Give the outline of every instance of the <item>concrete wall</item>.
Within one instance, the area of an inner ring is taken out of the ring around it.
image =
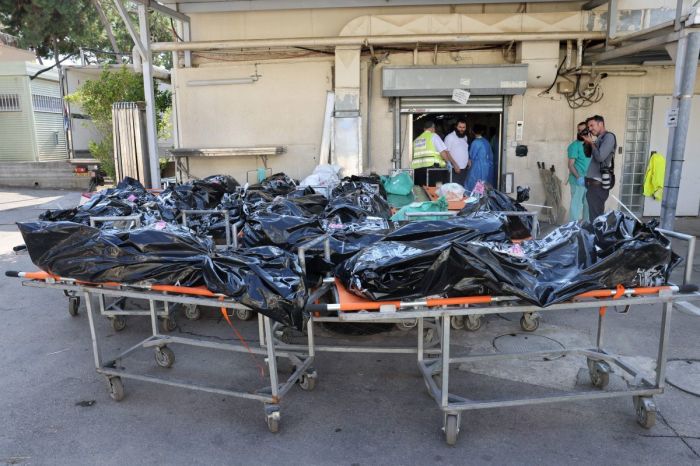
[[[73,166],[67,162],[27,162],[25,163],[3,163],[0,168],[0,187],[21,187],[26,188],[31,187],[61,189],[74,189],[85,190],[89,187],[90,176],[76,175],[73,171]]]
[[[33,62],[36,58],[34,54],[30,51],[9,46],[0,43],[0,62],[21,61],[29,61]]]
[[[333,89],[338,70],[334,56],[285,59],[283,51],[267,56],[262,51],[246,62],[245,54],[232,52],[194,54],[195,69],[174,69],[174,78],[180,136],[179,147],[221,147],[280,144],[288,146],[289,154],[269,158],[269,166],[275,171],[284,171],[295,177],[304,177],[316,163],[326,91]],[[563,182],[567,176],[566,147],[574,137],[575,124],[590,115],[601,114],[606,117],[608,128],[618,135],[618,144],[624,148],[627,96],[633,95],[671,94],[673,86],[673,67],[646,67],[647,75],[642,77],[608,77],[600,84],[605,95],[602,101],[588,108],[571,110],[564,97],[554,92],[544,97],[541,89],[528,89],[524,96],[515,96],[509,109],[506,127],[507,151],[502,171],[515,172],[515,185],[531,185],[533,203],[543,203],[544,197],[536,161],[554,166]],[[466,13],[487,32],[509,27],[508,13],[518,12],[519,5],[484,6],[311,10],[206,14],[192,15],[194,40],[337,35],[351,19],[365,15],[385,13],[404,14]],[[368,57],[363,55],[360,67],[360,110],[363,121],[363,139],[370,156],[365,170],[387,173],[391,166],[393,117],[388,99],[381,96],[381,67],[414,64],[413,52],[395,50],[375,68],[373,80],[372,111],[368,116],[367,74]],[[421,52],[416,62],[420,65],[507,64],[514,56],[505,56],[500,48],[489,50],[439,52],[435,58],[433,52]],[[262,165],[257,159],[220,159],[215,161],[194,161],[192,173],[198,177],[225,171],[244,181],[246,172]],[[521,29],[526,22],[535,31],[539,20],[544,30],[549,30],[545,20],[567,23],[566,16],[555,12],[568,11],[571,16],[581,14],[570,4],[528,5],[528,11],[550,11],[553,15],[519,15]],[[255,73],[255,63],[261,78],[254,84],[196,87],[186,85],[187,80],[220,79],[248,76]],[[513,143],[517,119],[526,122],[522,143],[529,146],[528,158],[515,158]],[[408,166],[410,136],[403,133],[403,166]],[[569,206],[569,187],[563,186],[563,205]],[[371,142],[367,142],[365,129],[368,122],[372,127]],[[618,172],[623,169],[622,154],[615,159]],[[618,186],[614,192],[617,196],[622,178],[618,173]]]
[[[275,171],[284,171],[295,177],[305,177],[317,163],[327,91],[332,89],[332,57],[326,59],[287,61],[280,63],[261,63],[257,65],[258,81],[248,84],[193,86],[188,81],[239,78],[256,74],[256,64],[229,64],[177,70],[173,84],[177,100],[177,115],[180,141],[179,146],[185,148],[199,147],[208,148],[285,145],[288,153],[269,157],[267,165]],[[240,180],[245,180],[247,171],[263,166],[262,161],[253,157],[233,158],[217,158],[213,167],[211,161],[191,160],[191,174],[202,177],[218,172],[230,173]]]

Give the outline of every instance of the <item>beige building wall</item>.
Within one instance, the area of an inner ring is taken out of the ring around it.
[[[9,46],[0,43],[0,62],[20,61],[24,62],[25,61],[34,62],[36,59],[35,55],[30,51]]]
[[[513,14],[526,12],[533,13],[580,12],[582,1],[523,5],[518,3],[487,5],[449,5],[354,8],[301,9],[297,10],[206,13],[190,13],[191,21],[192,41],[250,39],[297,37],[318,37],[338,35],[345,25],[354,19],[367,15],[415,15],[438,14],[456,14],[483,15],[491,24],[498,22],[497,16],[501,15],[511,20],[518,18],[510,18]],[[486,18],[489,14],[494,14],[493,18]]]
[[[296,178],[306,177],[317,163],[326,92],[333,89],[335,57],[264,60],[264,53],[257,62],[257,72],[261,77],[253,84],[196,87],[186,84],[192,80],[221,79],[250,76],[256,72],[256,62],[229,62],[240,57],[234,54],[199,53],[195,57],[196,68],[174,70],[174,89],[178,109],[179,147],[226,147],[260,145],[286,145],[288,154],[268,157],[267,165],[274,171],[284,171]],[[627,96],[671,94],[673,87],[673,67],[646,67],[647,75],[642,77],[607,77],[601,85],[605,95],[601,102],[590,107],[574,110],[570,109],[564,97],[558,94],[540,95],[543,89],[528,89],[524,96],[515,96],[509,108],[506,127],[507,151],[502,172],[515,172],[515,184],[531,186],[531,203],[544,203],[544,194],[537,166],[538,160],[553,166],[563,183],[567,178],[566,146],[574,139],[575,123],[595,113],[605,116],[608,128],[618,136],[618,144],[624,148]],[[520,4],[448,7],[450,6],[316,10],[203,14],[192,14],[193,40],[202,40],[337,35],[350,20],[369,14],[459,13],[482,14],[478,19],[487,24],[490,18],[502,20],[500,14],[519,12]],[[363,124],[364,154],[367,170],[383,174],[391,169],[393,119],[389,99],[381,97],[381,67],[414,64],[413,52],[393,51],[374,71],[371,115],[367,114],[368,59],[363,55],[360,70],[360,107]],[[417,65],[466,65],[508,63],[500,49],[481,51],[440,52],[435,59],[433,53],[419,53]],[[263,166],[262,160],[253,158],[227,158],[214,161],[192,161],[192,175],[204,176],[223,171],[245,182],[245,172]],[[529,146],[529,156],[516,158],[512,144],[518,119],[525,122],[522,144]],[[528,5],[528,12],[557,11],[580,11],[580,3],[574,4]],[[616,157],[617,186],[613,192],[617,197],[622,180],[623,154]],[[403,167],[408,166],[410,135],[402,133]],[[569,209],[569,187],[563,184],[563,205]],[[367,141],[365,127],[372,125],[371,141]],[[402,116],[403,128],[407,127],[406,116]],[[608,207],[617,207],[611,198]]]
[[[215,148],[280,145],[287,147],[287,153],[267,158],[267,166],[275,172],[284,171],[294,177],[305,177],[318,163],[318,156],[327,91],[332,90],[332,73],[333,57],[323,60],[294,60],[275,63],[210,65],[198,68],[180,69],[174,75],[173,86],[176,98],[180,148]],[[217,173],[228,173],[244,183],[247,171],[265,166],[257,157],[221,157],[214,161],[191,159],[191,175],[201,177]],[[193,81],[239,78],[254,75],[257,69],[258,82],[246,84],[194,86]]]

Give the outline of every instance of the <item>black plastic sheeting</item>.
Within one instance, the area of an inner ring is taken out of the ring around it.
[[[529,189],[518,188],[518,199],[517,202],[505,194],[495,189],[487,188],[486,192],[477,202],[466,204],[464,208],[457,214],[460,216],[469,215],[479,211],[508,212],[524,212],[528,211],[519,203],[529,199]],[[531,236],[532,226],[532,218],[529,216],[511,216],[509,218],[512,237],[516,239],[527,238]]]
[[[338,266],[335,271],[336,275],[350,291],[373,300],[410,299],[446,293],[452,290],[464,274],[465,266],[453,252],[455,244],[477,240],[504,241],[508,238],[507,229],[507,219],[499,214],[485,212],[474,214],[469,217],[456,217],[446,220],[439,220],[411,223],[389,234],[385,238],[362,250]]]
[[[490,241],[485,238],[455,236],[447,243],[436,241],[434,247],[428,248],[429,242],[412,240],[410,236],[398,241],[390,241],[390,237],[367,248],[338,266],[336,273],[350,291],[373,300],[412,299],[433,295],[463,295],[489,291],[490,293],[516,295],[533,304],[543,307],[570,299],[579,294],[590,290],[614,288],[618,285],[635,286],[666,283],[671,270],[680,262],[680,258],[672,252],[669,240],[655,230],[655,223],[643,224],[619,212],[609,212],[588,223],[578,224],[574,222],[564,225],[540,240],[526,241],[518,244]],[[479,234],[488,234],[485,228],[480,228]],[[655,283],[647,283],[650,276]]]
[[[201,238],[182,228],[161,224],[126,231],[116,230],[101,230],[73,222],[33,222],[18,224],[33,263],[41,269],[50,273],[92,283],[115,282],[129,284],[157,284],[187,286],[205,286],[211,291],[224,294],[279,322],[300,327],[301,313],[306,296],[306,289],[297,257],[276,247],[262,247],[239,251],[214,252],[212,242]]]

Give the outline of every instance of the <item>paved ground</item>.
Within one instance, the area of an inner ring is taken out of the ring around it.
[[[15,464],[341,464],[345,465],[396,464],[695,464],[700,462],[700,399],[671,387],[656,400],[661,414],[656,427],[648,431],[636,425],[631,398],[626,398],[468,412],[463,416],[461,433],[456,447],[445,446],[441,430],[441,414],[427,394],[411,356],[319,354],[315,365],[321,378],[314,393],[295,388],[283,402],[281,433],[270,435],[264,423],[261,403],[126,380],[126,397],[120,404],[110,400],[104,380],[93,369],[88,325],[84,311],[74,319],[67,314],[65,298],[57,291],[21,287],[18,279],[0,279],[0,314],[3,318],[0,335],[0,463]],[[462,394],[484,399],[506,395],[554,393],[563,389],[584,390],[589,382],[581,360],[564,358],[551,361],[534,360],[495,366],[464,365],[453,370],[455,385],[463,387]],[[22,243],[13,222],[34,219],[44,207],[66,207],[77,202],[79,194],[50,191],[0,192],[0,270],[32,270],[27,254],[14,255],[12,246]],[[251,357],[175,347],[177,362],[170,371],[172,377],[252,390],[262,385]],[[626,315],[610,311],[607,330],[609,348],[630,355],[642,368],[653,369],[659,309],[639,306]],[[537,334],[568,344],[589,345],[594,339],[595,311],[574,310],[560,313],[546,313]],[[492,351],[495,337],[519,332],[518,322],[493,316],[477,334],[457,331],[453,352]],[[700,358],[700,320],[678,312],[673,315],[670,350],[671,358]],[[126,348],[149,333],[148,321],[134,318],[123,332],[116,334],[105,319],[99,318],[99,331],[109,352]],[[212,336],[220,340],[235,341],[234,335],[214,311],[195,323],[179,318],[176,334]],[[321,341],[398,345],[411,343],[414,334],[397,331],[366,337],[347,338],[323,329]],[[143,351],[127,367],[147,373],[163,373],[154,367],[152,353]],[[255,322],[236,322],[250,343],[257,343]],[[697,222],[679,222],[680,229],[697,230]],[[624,382],[613,374],[610,387],[622,387]]]

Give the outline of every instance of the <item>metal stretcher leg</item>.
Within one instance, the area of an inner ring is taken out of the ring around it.
[[[673,306],[673,302],[665,302],[663,305],[662,319],[656,365],[656,376],[655,383],[656,387],[662,391],[665,387],[665,377],[667,361],[668,340],[670,333],[670,322]],[[637,421],[642,427],[649,428],[655,426],[657,408],[652,396],[635,396],[633,400]]]

